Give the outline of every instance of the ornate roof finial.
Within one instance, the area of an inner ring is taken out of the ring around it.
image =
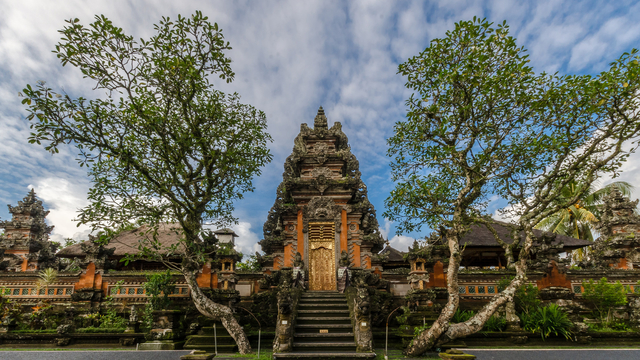
[[[321,105],[318,110],[318,112],[314,120],[314,130],[325,129],[329,128],[328,127],[327,120],[323,109]]]

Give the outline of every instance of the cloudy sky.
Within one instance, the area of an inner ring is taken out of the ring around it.
[[[90,185],[85,170],[78,167],[72,147],[53,157],[39,147],[27,143],[29,129],[18,93],[26,85],[43,79],[51,87],[87,97],[99,96],[91,93],[91,81],[84,81],[76,69],[62,66],[52,52],[65,19],[78,18],[86,25],[98,14],[104,14],[128,34],[146,38],[152,36],[153,26],[163,16],[189,15],[199,10],[219,24],[233,49],[230,53],[237,79],[221,90],[240,93],[244,101],[266,112],[273,141],[271,148],[275,158],[256,181],[256,191],[236,204],[240,250],[249,254],[257,249],[266,215],[274,200],[276,187],[282,178],[283,162],[290,153],[301,122],[311,123],[319,106],[324,106],[330,124],[340,120],[357,157],[383,232],[394,246],[404,250],[414,237],[423,237],[428,231],[397,236],[393,224],[382,218],[383,202],[392,188],[386,152],[386,139],[392,134],[393,124],[404,117],[404,100],[409,96],[402,77],[396,74],[398,64],[423,50],[432,39],[443,36],[457,21],[483,17],[495,22],[506,20],[519,43],[529,50],[531,62],[536,71],[584,74],[597,74],[622,53],[640,45],[640,4],[635,1],[415,1],[132,1],[56,1],[0,0],[0,142],[0,204],[16,204],[32,186],[51,212],[47,219],[55,228],[52,238],[57,241],[67,237],[83,238],[87,229],[72,222],[77,208],[86,205],[86,193]],[[622,178],[640,188],[638,172],[640,157],[634,156],[625,166]],[[11,218],[5,206],[0,206],[0,220]]]

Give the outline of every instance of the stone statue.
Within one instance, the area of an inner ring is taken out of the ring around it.
[[[343,249],[340,256],[338,274],[338,291],[343,294],[345,290],[350,284],[350,272],[348,268],[349,264],[348,253]]]
[[[293,270],[292,275],[293,283],[293,287],[299,287],[304,289],[305,276],[304,265],[300,252],[297,252],[295,256]]]
[[[130,312],[129,321],[130,323],[134,323],[138,322],[138,316],[136,310],[135,305],[132,305]]]

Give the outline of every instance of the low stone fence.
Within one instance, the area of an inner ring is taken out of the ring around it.
[[[42,345],[62,346],[75,345],[96,345],[101,347],[122,346],[134,346],[138,343],[145,342],[144,333],[71,333],[63,335],[55,333],[15,333],[9,332],[7,333],[0,333],[0,345],[8,346],[6,345],[13,345],[19,347],[26,345],[30,347]]]

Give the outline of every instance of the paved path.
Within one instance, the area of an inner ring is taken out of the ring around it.
[[[464,349],[463,351],[477,356],[477,360],[511,360],[515,359],[520,360],[600,360],[608,359],[617,360],[635,360],[640,359],[640,349],[567,349],[551,349],[547,350],[537,349],[523,349],[519,350],[507,349],[503,350],[477,349]]]
[[[162,351],[128,351],[122,350],[108,351],[32,351],[0,351],[0,359],[5,360],[97,360],[179,360],[180,356],[190,353],[188,350],[170,351],[166,350]]]

